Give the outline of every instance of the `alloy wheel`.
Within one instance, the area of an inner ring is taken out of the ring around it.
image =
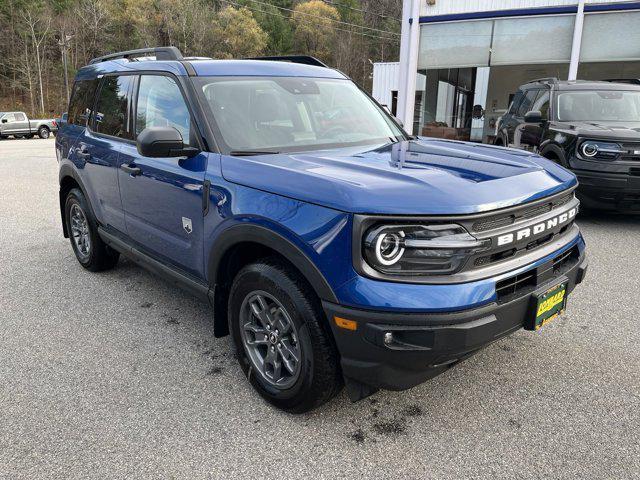
[[[240,331],[243,345],[254,370],[270,385],[279,389],[286,389],[292,386],[300,376],[301,358],[301,351],[296,328],[289,314],[281,303],[272,295],[263,291],[252,291],[245,297],[240,310]]]
[[[88,222],[85,214],[81,207],[77,204],[72,204],[70,211],[70,224],[71,232],[77,251],[82,259],[84,260],[89,257],[91,250],[91,241]]]

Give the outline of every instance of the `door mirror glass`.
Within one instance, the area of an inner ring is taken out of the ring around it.
[[[542,115],[540,111],[529,111],[524,117],[524,119],[525,123],[536,124],[538,124],[542,122]]]
[[[198,153],[197,149],[184,146],[182,135],[176,128],[170,127],[147,127],[138,135],[137,142],[137,149],[140,155],[147,157],[191,157]]]

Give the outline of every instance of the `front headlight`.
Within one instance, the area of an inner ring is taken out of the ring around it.
[[[587,160],[615,160],[621,156],[621,155],[627,151],[623,149],[622,146],[616,143],[592,140],[584,140],[578,147],[578,153],[581,158]]]
[[[436,224],[432,225],[375,225],[365,233],[363,240],[363,254],[366,261],[372,268],[384,274],[401,275],[442,275],[455,273],[463,267],[467,259],[472,255],[488,249],[490,245],[490,239],[479,240],[468,233],[462,226],[455,224]]]

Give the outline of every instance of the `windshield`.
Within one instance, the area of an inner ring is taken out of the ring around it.
[[[196,78],[223,140],[230,152],[287,152],[361,145],[386,143],[404,138],[404,134],[381,109],[349,80],[289,77],[278,77],[208,78]]]
[[[600,121],[617,122],[640,122],[640,91],[611,91],[602,90],[598,91],[585,91],[563,92],[558,95],[558,121],[585,121],[596,122]]]

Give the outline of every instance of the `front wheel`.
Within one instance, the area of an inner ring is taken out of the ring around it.
[[[252,385],[264,398],[277,407],[292,413],[304,413],[328,401],[340,391],[342,383],[337,350],[317,298],[304,279],[292,268],[274,258],[244,267],[236,276],[229,297],[229,322],[240,365]]]
[[[48,139],[50,135],[50,130],[46,127],[43,126],[38,129],[38,136],[42,139]]]

